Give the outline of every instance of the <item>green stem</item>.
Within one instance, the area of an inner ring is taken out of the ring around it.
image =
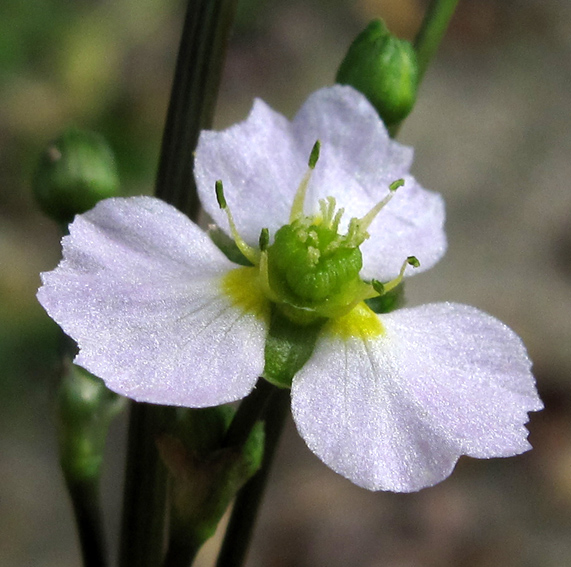
[[[104,567],[108,564],[99,491],[104,449],[109,425],[113,419],[121,410],[123,400],[115,394],[109,392],[103,382],[70,362],[77,349],[75,343],[68,337],[62,333],[61,338],[62,366],[57,401],[58,433],[58,444],[60,464],[73,507],[82,555],[84,567]]]
[[[272,385],[261,377],[250,395],[242,401],[231,423],[221,444],[221,448],[242,448],[248,439],[256,423],[263,418],[263,412],[272,398],[279,393],[279,389]],[[176,513],[173,517],[171,509],[171,530],[166,557],[162,567],[186,567],[192,563],[204,541],[200,534],[192,530],[197,526],[192,522],[188,523],[177,518]]]
[[[271,398],[264,412],[266,424],[265,431],[266,437],[264,457],[261,468],[241,490],[238,494],[218,559],[216,567],[240,567],[245,559],[253,532],[258,511],[268,479],[269,474],[278,443],[288,412],[290,400],[290,390],[277,390]]]
[[[423,22],[414,42],[414,47],[417,55],[418,71],[418,88],[419,88],[425,73],[443,38],[453,15],[459,0],[432,0],[426,12]],[[391,138],[395,138],[401,128],[403,121],[391,125],[388,129]]]
[[[174,408],[146,404],[131,401],[127,460],[123,507],[123,515],[119,556],[119,567],[155,567],[161,564],[163,553],[167,472],[159,456],[155,441],[156,437],[164,432]]]
[[[415,38],[414,45],[417,54],[418,66],[418,81],[420,83],[429,64],[436,52],[446,32],[459,0],[432,0],[427,10],[420,30]]]

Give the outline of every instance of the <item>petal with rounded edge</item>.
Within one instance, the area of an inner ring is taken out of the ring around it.
[[[172,206],[151,197],[126,198],[101,201],[93,210],[77,217],[70,227],[70,235],[63,238],[63,260],[54,271],[42,274],[43,285],[38,292],[38,298],[48,313],[79,345],[78,364],[104,379],[110,389],[140,401],[195,407],[214,405],[242,398],[251,390],[264,365],[263,352],[267,323],[264,318],[235,306],[223,289],[223,277],[234,267],[196,225]]]
[[[312,451],[334,470],[361,486],[372,490],[413,491],[435,484],[447,477],[462,454],[483,458],[514,455],[528,450],[526,422],[528,412],[542,409],[530,368],[531,364],[520,340],[510,329],[489,315],[467,306],[443,303],[396,311],[379,317],[383,327],[382,334],[347,337],[343,330],[344,320],[330,323],[319,340],[311,358],[294,379],[292,390],[292,410],[298,429]]]
[[[336,85],[313,93],[291,123],[257,99],[246,121],[221,132],[202,132],[196,154],[195,175],[201,200],[206,210],[221,227],[228,231],[226,214],[218,208],[214,190],[216,180],[223,180],[226,199],[232,211],[239,232],[251,246],[256,246],[262,228],[268,228],[271,234],[288,222],[293,199],[307,167],[307,162],[314,143],[319,139],[321,143],[321,154],[310,181],[305,206],[306,214],[319,213],[319,200],[330,196],[336,198],[337,206],[346,209],[340,228],[345,231],[351,217],[362,217],[388,194],[389,184],[404,177],[405,183],[369,227],[370,239],[362,247],[364,262],[363,277],[386,281],[395,278],[407,256],[416,255],[421,264],[419,269],[407,271],[407,275],[420,272],[433,266],[445,253],[444,208],[440,195],[422,188],[408,173],[413,155],[412,149],[390,139],[384,125],[374,109],[363,95],[349,86]]]
[[[257,246],[261,228],[268,228],[272,235],[288,221],[295,193],[307,167],[310,148],[304,156],[293,137],[291,125],[284,116],[274,111],[261,100],[256,99],[251,112],[246,120],[220,132],[202,130],[197,147],[194,173],[201,202],[205,210],[219,226],[229,233],[226,213],[219,208],[215,193],[215,182],[220,179],[223,183],[225,196],[240,235],[252,246]]]

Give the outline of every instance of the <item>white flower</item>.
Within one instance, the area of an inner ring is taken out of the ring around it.
[[[414,269],[405,263],[412,254],[421,262],[417,272],[435,265],[445,251],[443,202],[437,194],[421,188],[409,173],[413,151],[389,139],[382,123],[364,97],[351,88],[337,86],[314,93],[291,123],[258,100],[246,121],[222,132],[203,132],[197,149],[195,174],[203,206],[219,226],[232,235],[255,266],[242,268],[229,260],[200,228],[171,206],[151,197],[106,200],[75,220],[63,242],[63,260],[54,271],[44,274],[38,297],[44,308],[81,347],[75,362],[104,379],[110,389],[140,401],[196,407],[220,404],[245,397],[266,369],[265,350],[272,309],[298,324],[302,338],[306,323],[322,324],[310,357],[292,379],[292,412],[299,431],[309,446],[327,465],[361,486],[374,490],[411,491],[435,484],[449,475],[460,454],[483,458],[518,454],[530,448],[525,427],[528,412],[541,409],[525,348],[518,337],[498,320],[473,308],[449,303],[428,305],[376,315],[361,301],[397,284]],[[274,239],[280,227],[294,227],[291,243],[302,246],[309,268],[296,265],[296,250],[285,261]],[[214,190],[216,180],[223,180],[224,194],[236,226],[230,229],[227,209],[220,209]],[[317,139],[321,142],[321,155],[310,177],[307,172],[308,157]],[[321,230],[335,234],[334,244],[324,245]],[[405,184],[392,194],[387,188],[398,178]],[[322,260],[326,265],[317,284],[314,270]],[[268,229],[269,241],[259,248],[261,229]],[[351,266],[336,253],[352,255]],[[384,207],[374,207],[388,195]]]

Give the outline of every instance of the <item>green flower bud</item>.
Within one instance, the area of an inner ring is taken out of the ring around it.
[[[58,396],[58,408],[60,461],[68,483],[97,482],[100,475],[106,437],[111,421],[125,408],[126,399],[110,391],[101,380],[80,367],[69,364],[64,373]]]
[[[45,213],[57,222],[66,224],[72,221],[75,215],[89,210],[100,200],[118,195],[119,189],[119,180],[114,157],[105,140],[98,133],[71,128],[50,144],[42,154],[33,179],[33,189],[37,202]]]
[[[384,23],[379,20],[374,20],[354,40],[339,68],[336,79],[337,83],[351,85],[365,95],[373,105],[387,126],[401,122],[410,112],[415,104],[418,82],[418,68],[416,54],[413,47],[408,41],[399,39],[391,35]]]

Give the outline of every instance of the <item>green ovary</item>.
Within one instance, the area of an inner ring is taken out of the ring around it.
[[[340,236],[334,228],[320,223],[313,218],[311,222],[307,217],[284,226],[276,232],[274,243],[268,249],[268,262],[269,282],[272,289],[285,303],[305,309],[310,309],[323,316],[332,309],[345,307],[354,301],[356,290],[362,285],[359,275],[362,265],[362,256],[358,247],[347,243],[344,236]]]

